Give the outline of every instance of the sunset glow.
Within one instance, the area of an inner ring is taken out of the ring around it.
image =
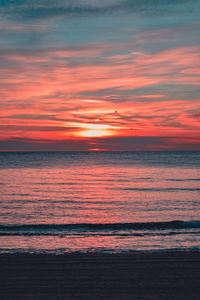
[[[77,134],[84,137],[98,137],[112,135],[112,133],[106,130],[100,130],[102,129],[97,130],[96,128],[96,130],[90,129],[91,130],[87,130],[79,133]]]
[[[85,128],[85,130],[78,132],[77,131],[77,136],[88,137],[101,137],[105,136],[114,135],[114,132],[112,131],[111,130],[112,127],[107,125],[97,124],[85,124],[81,126]]]
[[[1,23],[1,42],[0,57],[1,61],[0,102],[0,151],[63,150],[90,150],[94,148],[92,143],[96,143],[95,149],[120,150],[200,150],[200,101],[199,94],[200,70],[199,9],[194,0],[189,3],[177,1],[173,3],[165,1],[156,5],[152,0],[143,5],[140,1],[132,2],[122,0],[119,9],[117,0],[110,0],[106,2],[92,1],[85,2],[78,0],[72,2],[58,0],[47,5],[46,0],[36,1],[30,5],[29,0],[0,5]],[[18,11],[23,12],[19,16]]]

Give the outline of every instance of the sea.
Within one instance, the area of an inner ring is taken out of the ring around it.
[[[175,152],[171,151],[149,152],[141,151],[125,152],[84,151],[80,152],[0,152],[0,253],[51,253],[56,255],[67,253],[127,253],[141,251],[200,251],[200,151],[183,151]]]

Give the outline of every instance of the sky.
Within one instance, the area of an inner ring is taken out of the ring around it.
[[[0,0],[0,151],[72,151],[105,150],[124,151],[137,150],[200,150],[200,0],[33,0]]]

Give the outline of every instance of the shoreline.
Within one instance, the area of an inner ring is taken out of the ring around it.
[[[26,300],[43,300],[47,299],[52,300],[78,299],[82,300],[95,299],[118,299],[127,300],[132,299],[159,300],[163,299],[178,300],[190,299],[195,300],[200,298],[200,252],[185,252],[179,251],[157,252],[146,252],[111,254],[79,254],[75,253],[59,255],[47,254],[0,254],[0,300],[7,300],[15,299]]]

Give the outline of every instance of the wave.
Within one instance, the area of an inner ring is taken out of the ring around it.
[[[163,231],[155,232],[156,231],[152,232],[143,231],[142,233],[130,232],[132,233],[126,233],[122,232],[116,233],[110,232],[112,233],[100,232],[86,232],[80,233],[74,232],[76,233],[62,232],[64,233],[58,232],[45,232],[41,231],[35,232],[28,232],[24,231],[26,232],[0,232],[0,236],[47,236],[68,237],[72,236],[75,237],[131,237],[158,236],[170,236],[183,234],[186,235],[200,234],[200,232],[192,231],[187,232],[185,231],[179,231],[161,232]]]
[[[173,221],[164,222],[160,222],[126,223],[87,223],[65,224],[35,224],[13,225],[8,225],[0,224],[0,233],[7,232],[24,232],[22,231],[31,232],[38,232],[42,231],[46,232],[51,231],[63,232],[70,231],[76,231],[80,232],[87,231],[85,232],[92,231],[117,231],[122,230],[120,231],[133,230],[151,230],[184,229],[200,229],[200,221],[190,221],[173,220]]]
[[[173,181],[178,182],[176,181],[180,182],[178,181],[182,182],[183,180],[183,182],[192,181],[200,181],[200,178],[190,178],[180,179],[176,178],[178,179],[174,178],[172,179],[166,179],[166,181]]]
[[[151,191],[160,192],[165,191],[169,192],[182,191],[200,191],[200,188],[122,188],[120,189],[127,191],[125,190],[140,191]]]

